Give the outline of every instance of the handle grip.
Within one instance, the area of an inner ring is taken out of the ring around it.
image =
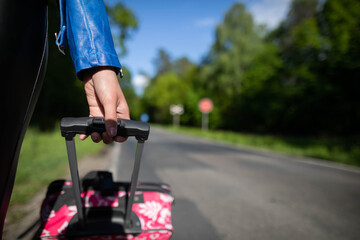
[[[77,134],[84,134],[89,135],[94,132],[97,132],[101,134],[106,131],[105,126],[105,119],[102,117],[88,117],[70,118],[66,117],[61,119],[60,127],[62,136],[68,139],[73,138]],[[134,136],[138,141],[143,142],[147,140],[149,135],[150,129],[150,125],[147,123],[138,121],[121,119],[117,119],[117,136],[121,136],[126,137]]]

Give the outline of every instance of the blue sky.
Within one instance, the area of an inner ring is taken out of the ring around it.
[[[133,10],[139,21],[139,28],[126,43],[128,53],[120,59],[121,63],[131,71],[134,83],[137,93],[142,93],[141,89],[146,83],[146,78],[140,74],[144,72],[151,76],[155,74],[153,60],[157,53],[158,49],[162,48],[166,50],[174,60],[175,59],[185,56],[197,64],[201,59],[209,50],[214,40],[214,33],[216,25],[221,22],[226,11],[230,9],[233,4],[240,1],[230,0],[122,0],[121,2]],[[241,1],[253,15],[256,22],[266,24],[270,28],[275,27],[285,16],[287,12],[290,0],[249,0],[245,1]],[[108,0],[107,2],[116,2],[116,0]]]

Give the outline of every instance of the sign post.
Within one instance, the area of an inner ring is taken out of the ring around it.
[[[202,130],[206,131],[208,130],[209,120],[209,114],[212,110],[213,109],[213,105],[212,101],[208,98],[202,98],[199,102],[198,106],[200,111],[202,112]]]
[[[170,106],[170,114],[173,115],[173,125],[174,127],[178,127],[180,124],[180,114],[181,116],[184,112],[184,109],[182,104],[178,104],[178,105],[173,104],[171,105]]]

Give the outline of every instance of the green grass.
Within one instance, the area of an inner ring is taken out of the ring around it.
[[[246,134],[228,131],[213,130],[211,131],[203,131],[199,128],[182,126],[178,128],[175,128],[171,126],[161,126],[161,127],[171,131],[198,137],[237,145],[250,147],[263,150],[268,150],[281,153],[298,156],[311,157],[352,165],[360,166],[360,137],[346,138],[322,138],[288,137],[280,136],[262,135]]]
[[[49,184],[53,180],[64,177],[69,172],[66,148],[64,139],[61,135],[59,130],[55,130],[51,132],[41,132],[34,128],[29,128],[26,134],[22,147],[19,160],[13,192],[11,199],[11,205],[21,204],[25,203],[34,195]],[[89,140],[82,142],[76,136],[77,155],[79,159],[87,155],[94,154],[100,151],[104,146],[103,144],[95,144]]]

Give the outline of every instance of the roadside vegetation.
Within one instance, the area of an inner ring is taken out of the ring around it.
[[[59,178],[64,178],[69,172],[68,162],[65,141],[63,137],[61,137],[60,130],[54,130],[50,132],[42,132],[33,127],[28,129],[22,147],[19,160],[14,187],[11,199],[11,205],[21,204],[25,203],[33,196],[50,183],[50,182]],[[82,142],[76,136],[76,147],[78,159],[84,158],[84,156],[98,153],[105,145],[103,144],[94,144],[91,140],[86,140]]]
[[[279,153],[305,157],[312,157],[351,165],[360,166],[360,138],[331,138],[299,137],[262,135],[238,133],[229,131],[218,130],[204,131],[199,128],[180,126],[182,127],[165,126],[155,125],[157,126],[174,132],[221,142],[263,150],[268,150]]]
[[[198,101],[205,97],[210,98],[214,104],[209,127],[215,130],[227,130],[242,133],[289,136],[309,136],[310,139],[325,136],[330,139],[351,138],[360,135],[360,95],[358,91],[360,87],[360,57],[360,2],[356,0],[325,0],[292,0],[287,15],[279,25],[273,29],[257,24],[252,15],[243,3],[236,3],[226,12],[223,19],[214,30],[214,42],[200,63],[191,62],[187,57],[175,59],[171,57],[171,50],[160,49],[155,59],[156,75],[152,77],[144,92],[143,100],[144,112],[148,113],[151,121],[168,125],[172,120],[169,111],[170,104],[183,104],[185,113],[181,116],[181,125],[198,126],[201,122],[201,114],[198,109]]]
[[[176,59],[171,57],[171,50],[160,49],[155,59],[156,74],[149,81],[141,100],[143,109],[154,123],[171,124],[172,117],[169,113],[169,107],[173,104],[183,104],[184,112],[181,116],[181,126],[189,126],[171,130],[203,137],[295,155],[313,157],[360,166],[360,93],[358,95],[360,71],[360,2],[356,0],[325,0],[292,0],[287,14],[280,24],[273,29],[257,24],[249,10],[241,3],[236,3],[224,14],[224,18],[214,29],[214,42],[200,63],[195,63],[184,57]],[[199,100],[206,97],[212,100],[214,107],[210,114],[209,127],[212,130],[207,133],[192,127],[201,126],[201,114],[198,108]]]

